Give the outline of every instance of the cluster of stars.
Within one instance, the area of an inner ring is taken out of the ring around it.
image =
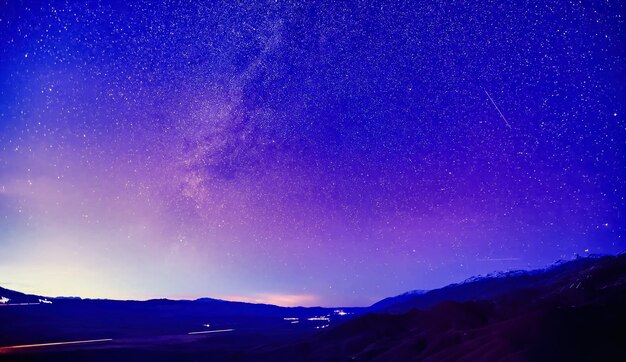
[[[0,187],[0,272],[41,292],[111,296],[248,296],[269,293],[317,295],[315,301],[327,304],[365,304],[406,289],[431,288],[496,269],[538,267],[581,253],[616,253],[624,250],[625,101],[622,82],[625,62],[623,3],[612,1],[594,4],[550,1],[526,7],[514,1],[468,4],[392,1],[377,5],[316,2],[257,2],[253,4],[155,4],[135,0],[127,3],[6,5],[0,20]],[[71,284],[62,283],[68,270],[90,270]],[[55,277],[42,276],[39,265],[58,271]]]

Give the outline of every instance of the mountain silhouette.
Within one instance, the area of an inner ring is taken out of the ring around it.
[[[385,299],[367,308],[288,308],[269,305],[225,301],[207,298],[190,301],[159,299],[144,301],[128,301],[46,298],[0,288],[0,294],[13,302],[37,304],[0,307],[0,354],[3,360],[66,361],[147,360],[151,361],[246,360],[263,361],[485,361],[626,361],[626,345],[622,336],[626,318],[626,255],[615,256],[589,257],[558,263],[544,270],[506,272],[472,278],[460,283],[429,291],[415,291]],[[1,347],[60,341],[85,340],[107,338],[102,344],[17,349],[13,350]]]
[[[347,360],[390,361],[623,361],[626,357],[626,345],[623,338],[623,327],[626,322],[626,254],[613,257],[581,258],[540,271],[507,273],[479,278],[422,294],[407,294],[381,301],[371,307],[372,312],[349,321],[299,344],[268,353],[286,360],[299,354],[301,360],[322,361]]]

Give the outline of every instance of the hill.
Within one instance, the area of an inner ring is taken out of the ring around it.
[[[378,312],[358,317],[299,344],[268,352],[269,356],[287,360],[299,355],[301,360],[321,361],[352,360],[381,361],[550,361],[558,360],[577,361],[626,361],[626,346],[623,342],[622,329],[626,322],[626,254],[614,257],[587,258],[561,264],[544,271],[481,278],[421,295],[410,295],[395,299],[398,303],[383,303],[384,308],[378,308]],[[411,306],[428,305],[423,310]],[[443,300],[447,297],[461,300]],[[405,313],[398,312],[408,308]]]

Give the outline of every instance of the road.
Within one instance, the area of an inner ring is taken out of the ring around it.
[[[131,344],[135,342],[144,342],[148,340],[161,339],[174,339],[178,340],[187,336],[192,335],[204,334],[221,333],[232,332],[236,329],[223,329],[219,330],[213,330],[189,332],[187,335],[167,336],[144,338],[126,338],[115,340],[111,338],[95,339],[88,340],[66,341],[32,344],[8,346],[0,347],[0,354],[5,354],[24,350],[37,348],[38,349],[49,347],[54,347],[70,345],[97,344],[96,343],[112,342],[114,343],[118,342],[122,344]]]

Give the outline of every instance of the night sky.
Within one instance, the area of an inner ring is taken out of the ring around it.
[[[256,1],[252,6],[221,3],[208,5],[114,1],[24,2],[7,0],[0,3],[0,285],[31,293],[116,298],[195,298],[204,296],[290,305],[364,305],[408,290],[435,288],[478,274],[521,268],[536,268],[579,255],[625,252],[626,98],[626,4],[620,1],[506,1],[460,4],[405,1],[374,3]]]

